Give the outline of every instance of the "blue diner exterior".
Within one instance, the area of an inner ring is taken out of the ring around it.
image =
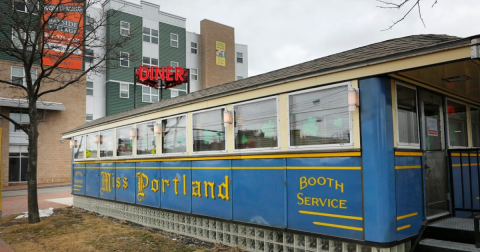
[[[193,237],[256,251],[395,251],[409,251],[416,246],[416,239],[429,223],[452,217],[469,217],[480,213],[480,59],[475,52],[477,37],[460,38],[443,35],[417,35],[384,41],[272,72],[221,85],[93,121],[63,134],[72,147],[72,192],[75,206]]]

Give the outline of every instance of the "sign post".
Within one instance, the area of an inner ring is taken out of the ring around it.
[[[133,107],[135,110],[136,106],[136,92],[137,76],[137,69],[138,68],[134,67],[134,93],[133,91],[134,95],[134,102]]]

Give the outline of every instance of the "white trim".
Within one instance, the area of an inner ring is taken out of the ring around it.
[[[138,126],[141,125],[150,123],[154,123],[154,127],[157,122],[157,120],[155,119],[153,120],[145,121],[140,123],[136,123],[135,128],[137,129],[136,144],[136,149],[135,156],[138,157],[155,157],[158,155],[159,147],[158,137],[156,133],[154,132],[153,134],[155,138],[156,142],[156,146],[155,147],[156,151],[155,154],[138,154]]]
[[[224,150],[218,151],[194,151],[194,148],[193,144],[194,144],[192,141],[192,155],[196,155],[215,154],[225,154],[227,153],[228,141],[229,137],[227,133],[227,129],[226,127],[222,127],[224,128],[224,132],[225,142]],[[195,125],[193,125],[193,118],[195,114],[211,111],[224,109],[224,111],[228,110],[226,106],[221,106],[219,107],[211,108],[193,112],[191,112],[192,116],[192,131],[191,129],[192,138],[190,139],[194,140],[193,137],[193,129]],[[222,117],[223,119],[223,114]]]
[[[461,148],[470,148],[469,146],[470,140],[471,142],[468,132],[468,115],[470,110],[469,109],[468,103],[451,98],[447,97],[445,97],[445,102],[446,108],[445,112],[446,116],[446,124],[447,132],[448,147],[449,149],[454,148],[460,149]],[[449,122],[448,109],[448,101],[454,102],[460,104],[465,105],[465,110],[466,108],[465,114],[466,118],[465,124],[466,122],[467,132],[466,131],[467,138],[466,136],[467,141],[466,146],[453,146],[451,145],[450,136]]]
[[[232,119],[234,136],[231,136],[234,142],[233,148],[234,147],[233,151],[238,153],[243,152],[255,152],[259,151],[262,152],[276,150],[280,150],[281,142],[280,126],[280,121],[279,102],[278,95],[275,95],[263,98],[246,101],[234,104],[232,104],[232,112],[233,114]],[[235,142],[235,119],[236,121],[235,114],[235,107],[247,104],[252,103],[268,100],[270,100],[271,99],[275,99],[276,107],[276,111],[277,127],[276,131],[277,139],[277,147],[256,148],[240,149],[236,149]]]
[[[190,46],[190,53],[193,54],[198,55],[198,43],[196,42],[190,41],[191,45]],[[195,49],[196,52],[194,53],[192,53],[192,49]],[[192,43],[195,44],[195,47],[192,46]]]
[[[179,67],[179,63],[175,61],[170,61],[170,66],[173,67]],[[177,64],[175,65],[177,66],[173,66],[174,64],[173,63]]]
[[[175,33],[170,33],[170,47],[179,48],[179,35]],[[175,47],[174,45],[173,47],[172,42],[176,42],[177,44]],[[173,40],[172,35],[175,35],[176,37],[176,39],[174,39]]]
[[[184,114],[180,114],[162,118],[160,120],[160,124],[162,127],[162,131],[163,129],[163,121],[169,119],[185,116],[185,152],[169,153],[163,153],[163,131],[161,132],[160,143],[160,148],[161,148],[160,152],[157,151],[158,154],[159,152],[162,156],[171,156],[188,155],[188,151],[189,141],[188,142],[189,137],[188,137],[190,133],[188,127],[188,113],[182,113]]]
[[[142,86],[142,102],[147,103],[155,103],[159,101],[159,93],[158,89],[155,89],[151,87],[147,86]],[[144,94],[145,95],[149,96],[149,101],[145,101],[143,98]],[[149,92],[148,94],[143,92],[144,88],[149,88]],[[157,101],[153,101],[153,99],[151,99],[155,96],[157,97]],[[156,90],[157,94],[153,94],[152,91],[155,90]]]
[[[119,82],[119,98],[122,99],[129,99],[129,85],[130,85],[129,83],[125,83]],[[121,97],[122,90],[121,86],[122,88],[122,85],[127,85],[127,91],[126,89],[127,95],[127,97]]]
[[[395,80],[394,83],[394,96],[393,98],[395,102],[396,120],[396,131],[395,133],[397,137],[397,143],[399,148],[402,148],[420,149],[420,130],[419,115],[418,92],[417,88],[415,86],[406,84],[402,82]],[[397,85],[403,86],[403,87],[415,90],[415,99],[416,109],[417,117],[416,115],[417,127],[417,136],[419,143],[406,143],[400,142],[399,135],[399,123],[398,114]]]
[[[27,100],[19,99],[4,98],[0,97],[0,107],[4,107],[23,108],[28,108],[29,104]],[[37,109],[52,110],[62,111],[66,110],[65,104],[64,106],[63,103],[53,102],[41,101],[37,101],[36,104]]]
[[[313,145],[291,146],[290,127],[290,96],[317,91],[343,86],[347,86],[347,92],[352,88],[350,80],[345,82],[337,83],[329,85],[323,85],[320,87],[303,90],[290,93],[287,94],[287,123],[288,127],[287,131],[288,145],[288,150],[304,150],[327,149],[352,149],[354,145],[353,126],[353,115],[352,117],[353,112],[349,112],[349,123],[350,143],[340,144],[333,144]],[[347,109],[348,104],[344,105]]]

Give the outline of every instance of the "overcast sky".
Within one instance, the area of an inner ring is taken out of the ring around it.
[[[435,7],[431,7],[435,0],[422,0],[422,14],[426,27],[421,22],[416,9],[403,21],[388,31],[381,31],[403,16],[408,9],[383,9],[375,7],[380,3],[372,0],[237,0],[146,0],[160,5],[161,11],[187,18],[186,25],[187,31],[200,33],[200,20],[207,19],[221,23],[235,28],[235,39],[236,43],[248,45],[249,59],[249,76],[256,75],[369,44],[395,38],[418,34],[446,34],[454,36],[465,37],[480,34],[480,0],[439,0]],[[138,4],[141,0],[127,0]],[[396,3],[401,0],[391,0]]]

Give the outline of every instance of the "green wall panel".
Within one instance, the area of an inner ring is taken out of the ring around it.
[[[186,67],[186,32],[185,28],[181,28],[163,23],[159,23],[159,66],[170,66],[170,62],[173,61],[178,62],[180,67]],[[170,34],[173,33],[178,34],[178,48],[170,46]],[[185,84],[181,86],[175,88],[182,89],[186,90]]]
[[[133,97],[133,93],[134,89],[133,85],[129,85],[129,98],[120,98],[120,83],[116,82],[107,82],[106,91],[106,116],[111,115],[122,112],[128,110],[133,109],[134,100]],[[137,84],[136,91],[136,106],[137,108],[145,106],[153,103],[142,102],[142,85]]]

